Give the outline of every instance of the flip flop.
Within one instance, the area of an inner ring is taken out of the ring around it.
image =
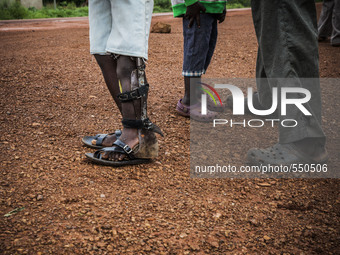
[[[176,108],[176,112],[182,116],[186,117],[190,117],[190,111],[191,107],[194,107],[192,106],[187,106],[183,104],[182,103],[182,99],[180,99],[177,103]]]
[[[177,104],[176,108],[176,112],[182,116],[187,117],[189,117],[194,120],[200,122],[209,122],[213,120],[217,117],[217,114],[209,110],[207,110],[207,115],[202,115],[201,112],[201,104],[199,103],[196,104],[191,106],[187,106],[182,103],[182,99],[180,99]]]
[[[100,149],[104,147],[106,147],[102,145],[103,140],[108,136],[111,135],[115,135],[117,140],[121,135],[122,131],[121,130],[117,130],[113,133],[107,134],[98,134],[94,136],[84,136],[82,139],[83,144],[88,147],[96,149]],[[96,144],[95,145],[93,144],[92,143],[93,140],[96,140]]]
[[[323,164],[327,162],[328,158],[328,154],[326,150],[323,154],[319,155],[317,158],[313,158],[299,150],[293,143],[287,144],[280,144],[278,143],[273,146],[266,149],[262,149],[254,148],[249,150],[247,154],[247,159],[249,164],[254,165],[279,165],[302,164]]]
[[[95,163],[108,166],[117,167],[129,165],[134,165],[148,163],[152,161],[151,158],[137,158],[135,155],[135,151],[138,150],[138,145],[134,148],[132,149],[127,145],[123,142],[118,139],[113,143],[114,147],[106,147],[99,150],[93,153],[86,153],[85,156]],[[114,161],[102,158],[102,154],[106,152],[113,152],[127,155],[127,156],[124,160],[118,161]]]

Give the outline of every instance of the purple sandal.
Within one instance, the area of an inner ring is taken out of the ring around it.
[[[185,117],[190,117],[195,120],[201,122],[209,122],[215,119],[217,115],[217,114],[208,110],[207,111],[207,115],[202,115],[201,112],[201,104],[199,103],[196,104],[191,106],[187,106],[182,103],[182,99],[180,99],[177,104],[176,109],[177,113]]]

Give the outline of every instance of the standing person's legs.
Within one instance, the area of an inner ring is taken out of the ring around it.
[[[119,84],[116,71],[117,67],[117,61],[112,55],[106,52],[106,45],[110,35],[112,27],[111,2],[108,0],[91,0],[89,4],[90,38],[90,51],[94,56],[101,69],[106,85],[109,90],[111,95],[120,111],[121,113],[121,103],[118,99],[118,94],[120,93]],[[110,135],[104,134],[100,134],[93,136],[85,136],[82,141],[86,146],[97,148],[103,146],[111,146],[120,134],[119,129],[116,132]],[[100,15],[101,19],[97,19]]]
[[[327,156],[324,148],[325,136],[321,127],[321,100],[319,79],[318,53],[315,4],[313,0],[298,0],[294,1],[286,0],[258,1],[252,0],[253,19],[259,46],[257,66],[257,82],[260,101],[264,106],[272,102],[267,99],[273,87],[277,87],[279,92],[282,87],[298,87],[308,89],[311,93],[312,99],[304,105],[312,114],[312,116],[305,116],[295,105],[287,105],[287,115],[283,116],[279,113],[280,121],[287,119],[292,119],[298,122],[297,126],[288,128],[280,126],[279,131],[279,143],[268,150],[253,149],[248,152],[248,158],[251,163],[267,162],[284,164],[299,160],[303,161],[324,160]],[[290,98],[300,98],[299,93],[292,93]],[[278,157],[275,152],[285,154]],[[307,80],[301,78],[313,78]],[[259,79],[265,77],[268,79]]]
[[[141,163],[150,158],[157,156],[158,150],[158,144],[154,132],[161,133],[160,129],[149,121],[147,114],[147,98],[149,86],[146,80],[144,59],[147,59],[148,45],[148,41],[153,5],[153,0],[140,0],[136,1],[129,0],[122,2],[111,0],[110,4],[112,27],[105,45],[105,51],[113,54],[116,61],[116,78],[120,81],[122,92],[117,95],[115,95],[121,104],[121,111],[123,118],[122,123],[124,128],[119,138],[114,143],[112,147],[103,149],[98,151],[93,154],[86,154],[90,159],[98,163],[109,165],[117,166],[125,164],[132,164]],[[100,20],[100,15],[96,18]]]
[[[191,97],[191,99],[195,100],[194,102],[190,102],[190,81],[191,78],[196,79],[200,78],[203,73],[207,72],[205,68],[209,65],[212,55],[210,56],[208,55],[213,53],[215,45],[210,46],[211,39],[216,45],[216,38],[212,38],[212,33],[214,22],[214,18],[209,14],[200,14],[201,24],[198,28],[196,21],[191,28],[188,27],[189,23],[189,19],[183,18],[183,32],[184,42],[183,63],[183,67],[182,74],[184,77],[185,87],[185,91],[184,96],[182,100],[183,104],[188,105],[197,103],[197,99],[195,97]],[[196,85],[194,89],[198,90],[200,89],[200,85]],[[196,94],[196,90],[191,92]]]
[[[334,46],[340,46],[340,1],[338,0],[336,0],[334,4],[333,15],[332,20],[333,30],[331,38],[331,44]]]
[[[319,20],[318,25],[318,35],[319,41],[321,41],[325,40],[332,35],[332,18],[333,14],[334,0],[324,0],[323,2],[322,9]]]
[[[179,113],[186,116],[189,116],[188,111],[190,105],[194,105],[198,103],[201,95],[201,88],[200,81],[201,75],[205,73],[209,65],[214,52],[217,40],[217,22],[215,17],[210,14],[201,14],[201,26],[198,28],[196,21],[191,28],[188,27],[189,23],[188,19],[183,18],[183,33],[184,41],[183,64],[182,74],[184,77],[184,88],[185,86],[184,96],[178,103],[176,108]],[[208,112],[206,120],[209,121],[215,114]],[[201,115],[202,121],[205,117]],[[198,83],[193,86],[193,82]]]

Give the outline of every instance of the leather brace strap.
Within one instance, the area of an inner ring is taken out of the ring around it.
[[[127,119],[123,119],[122,122],[123,126],[126,128],[144,129],[160,134],[161,136],[165,136],[164,135],[159,127],[151,122],[149,118],[148,118],[141,120]]]
[[[122,123],[125,128],[131,128],[140,129],[144,127],[144,124],[142,120],[128,119],[124,119],[123,118]]]
[[[126,102],[136,100],[141,98],[147,95],[148,93],[149,88],[149,84],[145,84],[144,86],[140,86],[140,87],[131,91],[126,92],[122,93],[121,93],[117,96],[118,98],[121,102]]]

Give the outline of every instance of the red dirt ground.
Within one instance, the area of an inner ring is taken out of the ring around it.
[[[340,211],[339,180],[325,179],[273,179],[267,180],[189,179],[189,121],[176,115],[174,108],[183,91],[181,72],[182,54],[182,35],[181,20],[165,16],[154,18],[152,22],[162,21],[172,24],[172,34],[151,34],[149,61],[147,72],[151,88],[149,104],[151,119],[161,127],[166,134],[165,138],[160,138],[160,155],[152,164],[114,169],[110,167],[94,165],[85,160],[84,153],[92,150],[82,146],[80,140],[83,135],[110,131],[120,128],[118,113],[107,91],[99,69],[95,61],[89,54],[88,26],[83,20],[73,25],[59,27],[49,22],[34,23],[0,24],[1,59],[0,76],[0,125],[1,129],[0,146],[1,173],[0,186],[0,253],[7,254],[252,254],[340,254]],[[250,11],[229,13],[225,23],[219,25],[219,39],[215,55],[206,77],[231,77],[254,78],[257,46]],[[327,146],[331,157],[329,165],[337,168],[339,164],[339,125],[338,110],[339,90],[335,88],[322,88],[323,98],[324,126],[329,142]],[[241,136],[242,143],[225,146],[234,164],[244,164],[246,151],[253,146],[269,146],[278,139],[275,130],[255,134],[249,130]],[[328,43],[321,43],[320,48],[320,69],[322,77],[340,78],[340,49],[331,47]],[[9,217],[3,217],[14,208],[25,208]]]

